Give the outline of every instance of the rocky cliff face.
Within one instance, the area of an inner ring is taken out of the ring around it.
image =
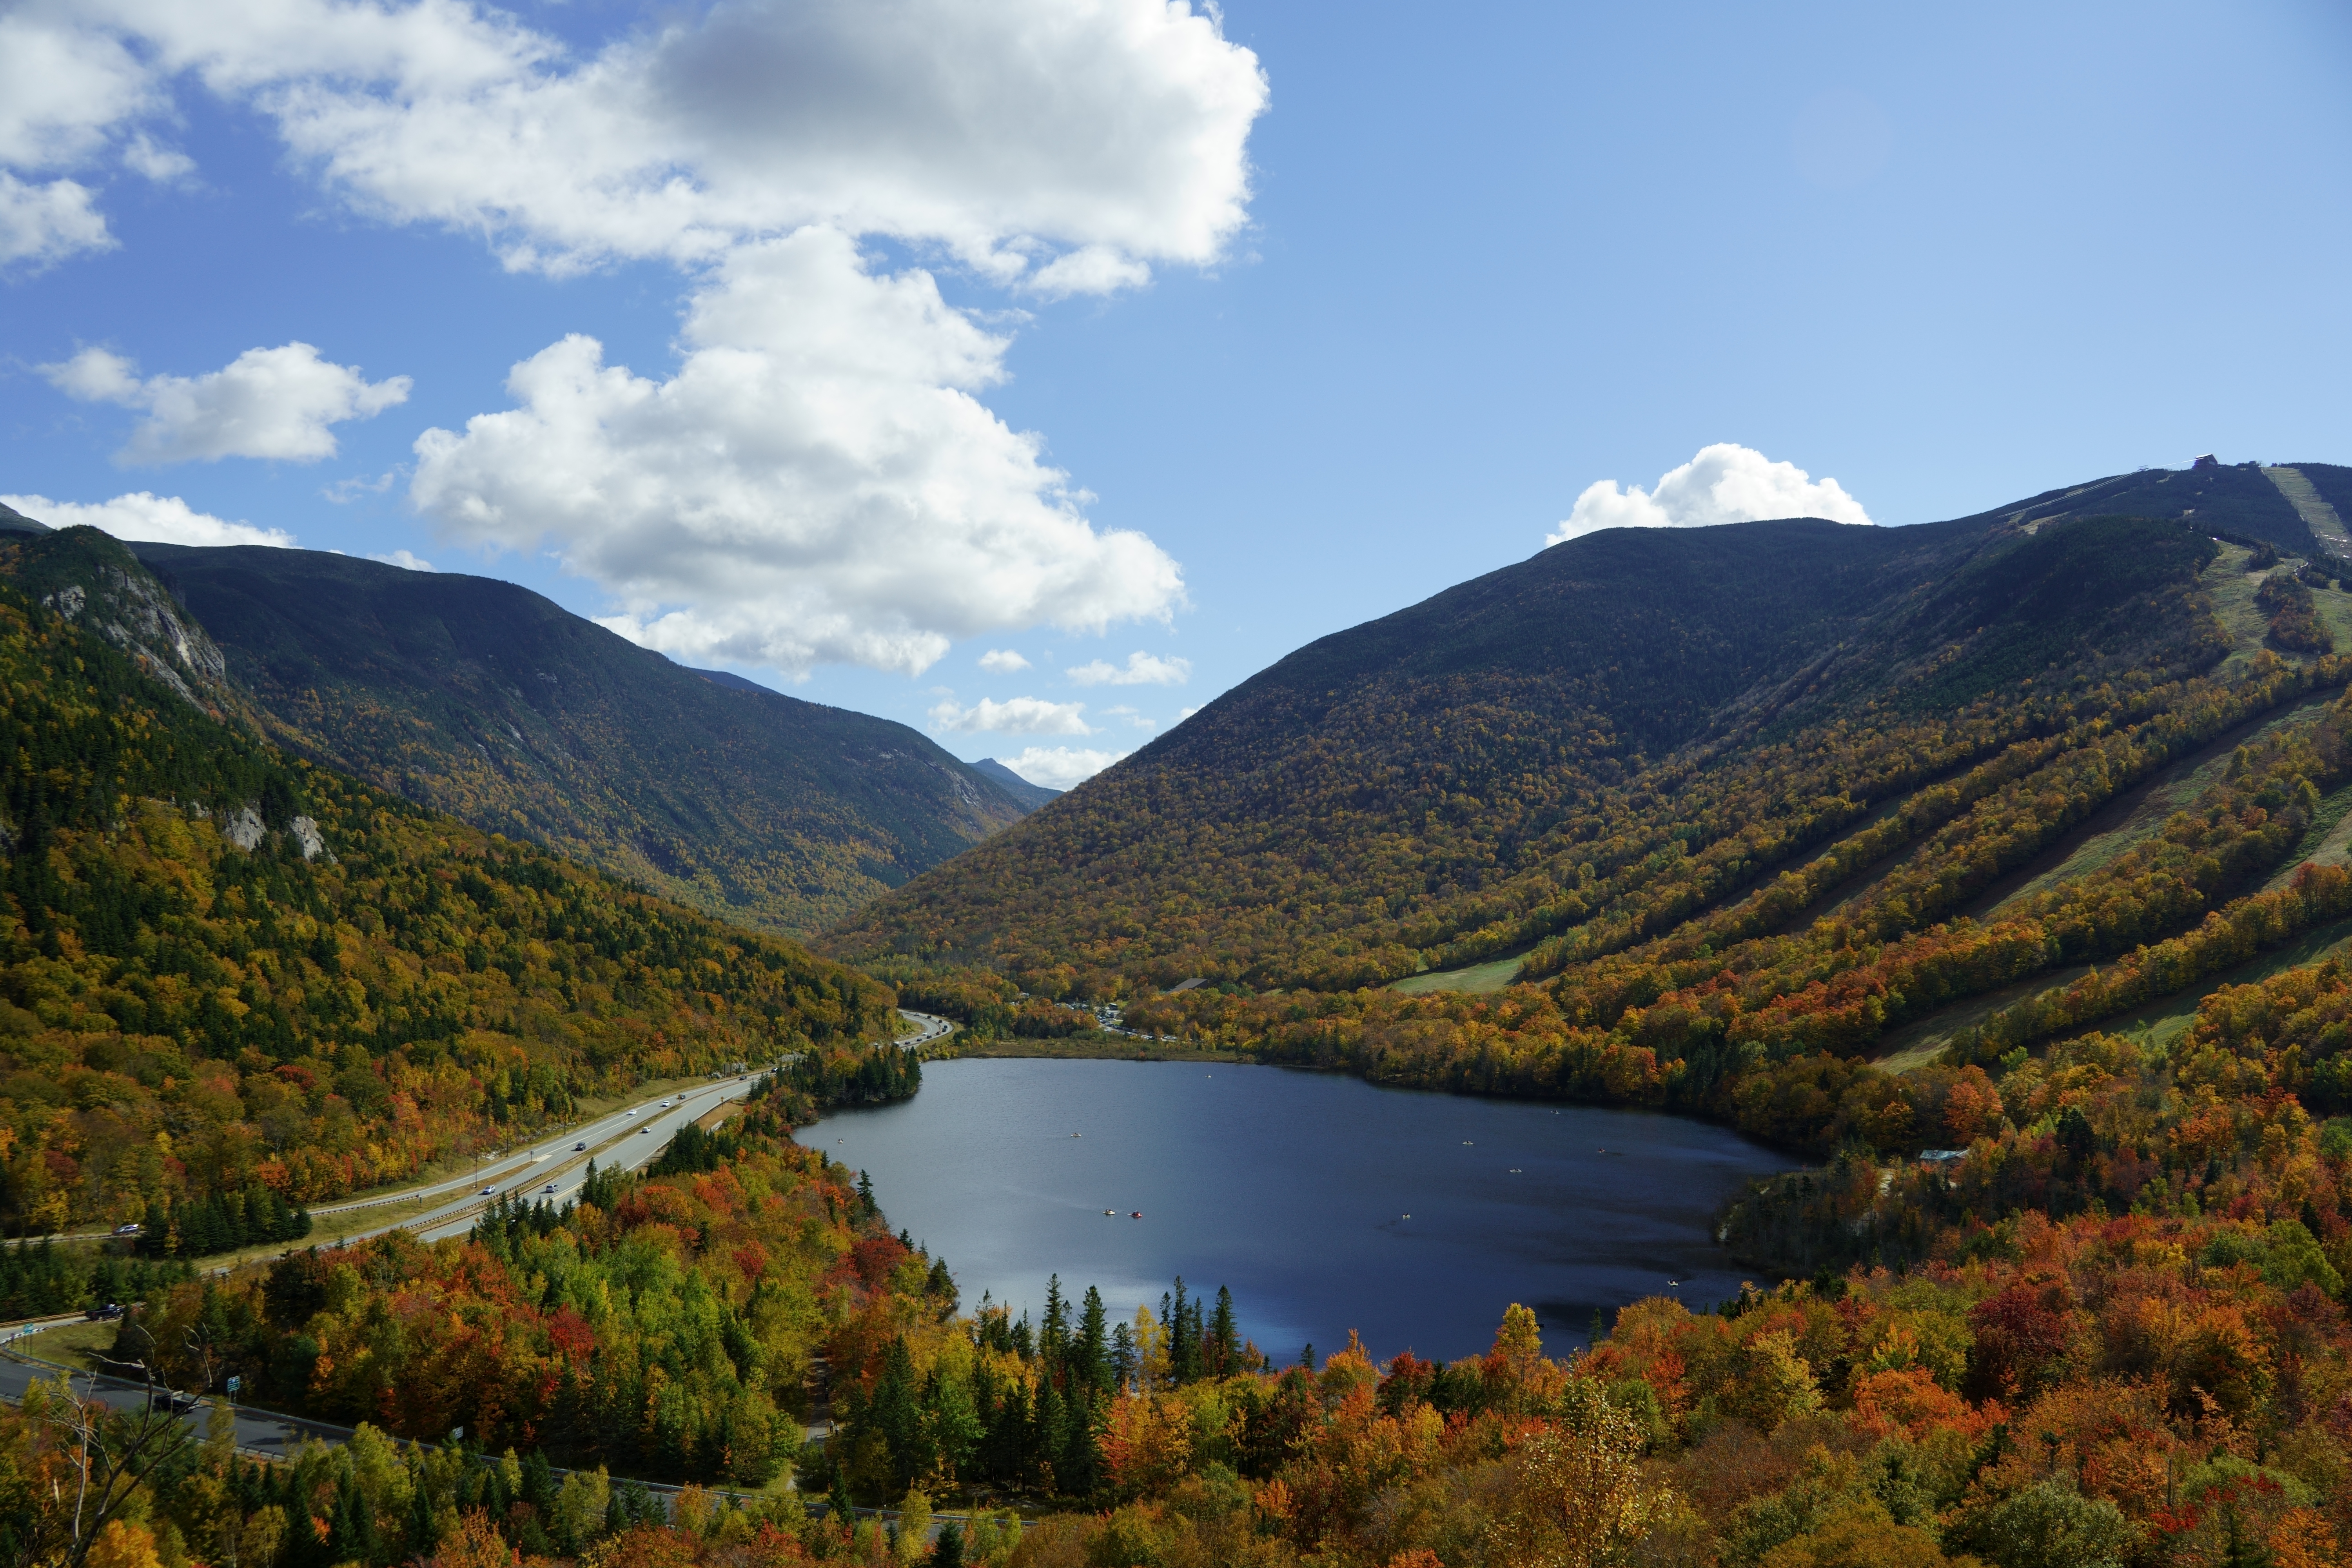
[[[184,616],[151,574],[100,565],[91,584],[68,584],[40,596],[42,605],[90,627],[139,662],[142,668],[185,700],[219,718],[233,696],[224,654],[201,627]]]
[[[131,657],[146,673],[187,701],[218,719],[247,719],[246,706],[228,678],[226,656],[204,628],[175,602],[166,588],[119,542],[95,529],[81,527],[35,535],[20,529],[0,532],[0,550],[21,557],[20,569],[13,573],[43,606],[93,631]],[[38,538],[39,550],[25,554],[26,543]]]

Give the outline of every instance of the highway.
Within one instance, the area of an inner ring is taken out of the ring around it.
[[[346,1243],[404,1228],[429,1241],[464,1236],[488,1205],[502,1195],[561,1205],[575,1198],[593,1159],[601,1170],[641,1168],[667,1147],[682,1127],[749,1093],[758,1070],[659,1097],[654,1097],[487,1162],[479,1173],[316,1208],[314,1214],[342,1212],[436,1197],[446,1200],[419,1215],[351,1235]],[[350,1428],[234,1405],[236,1448],[253,1458],[287,1458],[308,1440],[338,1445],[350,1437]],[[16,1343],[46,1330],[86,1321],[80,1313],[16,1323],[0,1330],[0,1399],[18,1404],[35,1378],[54,1380],[64,1369],[50,1363],[26,1361]],[[75,1372],[73,1386],[119,1410],[136,1411],[149,1396],[142,1382]],[[942,1018],[901,1010],[919,1031],[895,1042],[911,1051],[950,1035],[955,1026]],[[200,1436],[210,1415],[210,1401],[200,1401],[182,1417]],[[896,1519],[896,1510],[858,1509],[857,1513]],[[656,1494],[676,1492],[675,1485],[648,1482]],[[812,1510],[823,1514],[825,1504],[812,1499]]]
[[[591,1158],[603,1169],[637,1169],[650,1161],[681,1128],[730,1100],[743,1098],[762,1069],[752,1069],[740,1076],[643,1100],[586,1123],[498,1154],[465,1175],[311,1207],[314,1217],[444,1198],[425,1213],[349,1235],[352,1242],[402,1227],[430,1240],[465,1234],[476,1215],[499,1195],[522,1196],[561,1204],[576,1195]],[[955,1026],[946,1019],[901,1009],[900,1016],[918,1028],[894,1043],[913,1051],[949,1036]],[[107,1231],[58,1235],[59,1241],[107,1239]],[[39,1238],[15,1238],[10,1246]]]

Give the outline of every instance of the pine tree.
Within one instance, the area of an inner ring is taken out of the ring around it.
[[[1219,1375],[1227,1375],[1241,1371],[1241,1348],[1233,1300],[1229,1289],[1221,1285],[1208,1333],[1211,1373]]]
[[[1108,1384],[1107,1312],[1098,1289],[1090,1285],[1085,1293],[1078,1328],[1070,1353],[1070,1374],[1075,1386],[1092,1391],[1107,1391]]]

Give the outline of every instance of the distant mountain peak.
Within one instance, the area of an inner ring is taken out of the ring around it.
[[[1032,783],[993,757],[982,759],[971,764],[974,771],[986,776],[1019,802],[1026,811],[1035,811],[1057,797],[1064,792]]]

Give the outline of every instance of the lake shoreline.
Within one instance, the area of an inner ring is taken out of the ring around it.
[[[1016,1038],[965,1041],[951,1036],[948,1045],[925,1054],[925,1061],[981,1058],[1094,1059],[1159,1062],[1210,1061],[1245,1065],[1285,1065],[1263,1062],[1255,1053],[1201,1047],[1174,1042],[1142,1042],[1123,1037],[1099,1037],[1058,1039]]]
[[[1656,1110],[1538,1103],[1377,1084],[1350,1074],[1177,1044],[1097,1038],[976,1042],[924,1074],[923,1091],[901,1102],[835,1110],[798,1134],[806,1145],[871,1178],[891,1226],[924,1239],[950,1264],[962,1294],[1034,1314],[1054,1275],[1068,1300],[1097,1285],[1116,1320],[1158,1301],[1180,1275],[1203,1298],[1230,1286],[1247,1337],[1280,1358],[1306,1342],[1331,1349],[1358,1330],[1372,1353],[1456,1357],[1485,1352],[1508,1305],[1526,1305],[1561,1343],[1581,1343],[1593,1315],[1664,1294],[1702,1310],[1771,1277],[1717,1241],[1724,1205],[1790,1162],[1735,1131]]]

